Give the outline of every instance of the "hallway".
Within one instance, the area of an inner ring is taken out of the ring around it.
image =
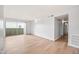
[[[61,38],[55,42],[42,38],[37,36],[31,35],[21,35],[17,36],[11,36],[6,38],[6,42],[5,46],[6,44],[5,49],[6,52],[5,53],[15,54],[15,53],[19,54],[23,53],[23,54],[27,53],[28,54],[32,53],[35,54],[43,54],[41,53],[45,54],[49,54],[47,53],[51,54],[56,53],[54,54],[62,53],[60,54],[65,53],[69,53],[67,54],[75,53],[79,53],[79,49],[70,47],[67,46],[67,42],[66,39],[68,38],[64,37],[66,38]]]

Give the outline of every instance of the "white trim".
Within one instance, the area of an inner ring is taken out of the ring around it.
[[[58,40],[61,36],[57,36],[59,37],[55,37],[54,40],[54,41]]]

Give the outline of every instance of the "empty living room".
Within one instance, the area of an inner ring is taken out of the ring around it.
[[[79,5],[0,5],[0,53],[3,54],[78,54],[79,52]]]

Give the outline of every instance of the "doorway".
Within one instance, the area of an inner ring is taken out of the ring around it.
[[[55,30],[54,28],[54,34],[55,40],[57,40],[61,38],[63,40],[67,42],[68,40],[68,14],[64,14],[66,15],[63,15],[55,17],[55,22],[54,26]]]

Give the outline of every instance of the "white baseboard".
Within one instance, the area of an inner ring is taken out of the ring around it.
[[[53,38],[50,38],[42,35],[36,34],[32,34],[38,36],[42,38],[49,39],[47,40],[52,40],[53,42]]]
[[[59,37],[54,38],[54,41],[58,40],[61,36],[57,36]]]

